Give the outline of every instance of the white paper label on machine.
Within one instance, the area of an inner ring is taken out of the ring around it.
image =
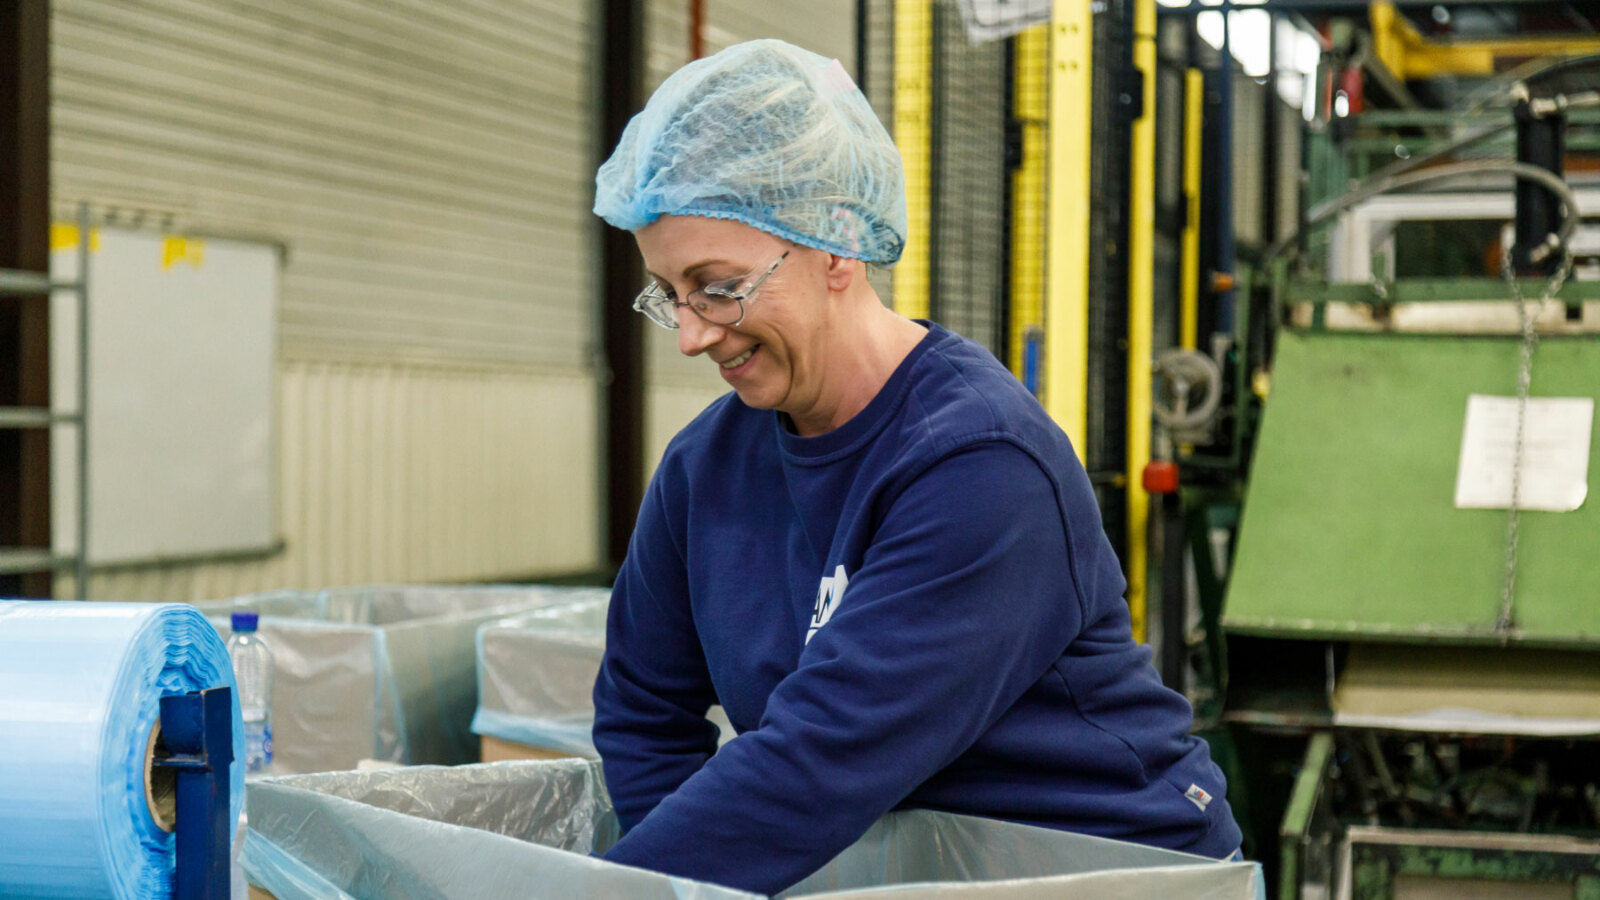
[[[1528,398],[1523,427],[1523,445],[1517,501],[1518,509],[1564,512],[1580,509],[1586,497],[1595,399],[1587,397]],[[1518,398],[1475,394],[1468,398],[1454,502],[1457,508],[1509,508],[1512,502],[1512,479],[1515,466],[1518,411]]]

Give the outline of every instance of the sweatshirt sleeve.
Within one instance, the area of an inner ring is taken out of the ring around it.
[[[700,643],[694,630],[688,598],[687,579],[680,547],[667,524],[659,472],[647,491],[625,560],[614,586],[607,619],[606,648],[593,693],[595,712],[593,741],[603,760],[607,786],[624,832],[633,827],[667,795],[673,792],[717,751],[718,728],[704,717],[716,699]]]
[[[807,642],[796,668],[773,692],[758,728],[730,741],[606,854],[608,860],[762,893],[776,893],[816,870],[864,834],[871,824],[971,746],[1055,662],[1082,627],[1084,605],[1073,576],[1066,527],[1054,484],[1032,457],[1013,445],[982,443],[935,462],[893,499],[864,558],[827,623]]]

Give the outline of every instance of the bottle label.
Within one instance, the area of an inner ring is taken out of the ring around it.
[[[265,721],[245,722],[245,759],[247,771],[252,772],[264,771],[271,763],[273,756],[273,744],[271,724]]]

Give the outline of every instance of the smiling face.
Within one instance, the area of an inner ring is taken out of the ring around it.
[[[746,302],[744,318],[736,325],[713,325],[683,306],[676,310],[679,350],[687,356],[707,356],[745,404],[755,408],[781,410],[800,423],[827,417],[830,400],[825,360],[837,328],[830,298],[826,253],[795,245],[739,222],[691,216],[665,216],[634,233],[649,274],[676,301],[707,285],[759,274],[788,250],[788,257]]]

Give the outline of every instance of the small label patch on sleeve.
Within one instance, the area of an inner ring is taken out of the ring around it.
[[[1197,785],[1191,784],[1184,795],[1202,811],[1206,810],[1212,800],[1212,796]]]

